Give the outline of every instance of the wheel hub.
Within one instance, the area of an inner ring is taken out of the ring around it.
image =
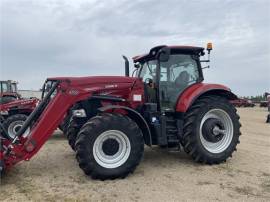
[[[16,121],[15,121],[11,123],[8,127],[7,131],[9,136],[13,139],[18,132],[20,130],[24,123],[24,121],[20,120]],[[28,128],[23,135],[23,137],[26,137],[30,132],[30,128]]]
[[[200,128],[200,139],[203,147],[210,152],[215,154],[220,153],[227,149],[230,145],[233,138],[234,132],[234,128],[232,120],[230,116],[227,112],[222,109],[210,109],[204,116],[201,121]]]
[[[20,128],[23,126],[19,124],[19,125],[14,126],[14,129],[13,129],[16,134],[20,129]]]
[[[127,136],[122,132],[118,130],[107,130],[98,136],[94,143],[93,148],[93,154],[96,161],[100,166],[107,168],[116,168],[120,166],[125,163],[128,159],[131,151],[131,147],[130,142]]]
[[[206,140],[213,143],[219,142],[223,137],[224,135],[224,125],[219,119],[213,118],[208,118],[204,123],[202,127],[202,134],[205,139]]]
[[[23,124],[23,121],[19,120],[19,121],[12,122],[9,126],[8,129],[8,133],[11,138],[14,138],[18,131],[19,131]]]
[[[102,148],[103,152],[107,155],[112,156],[118,152],[119,150],[119,144],[117,140],[111,138],[106,140],[105,140],[102,145]]]

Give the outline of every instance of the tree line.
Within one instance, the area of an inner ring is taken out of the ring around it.
[[[265,94],[254,96],[245,96],[242,98],[247,99],[254,101],[255,102],[267,101],[267,95],[270,95],[270,93],[263,93]]]

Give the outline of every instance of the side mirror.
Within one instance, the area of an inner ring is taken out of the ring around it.
[[[165,47],[161,49],[160,49],[157,55],[157,59],[158,58],[160,62],[167,62],[169,60],[170,56],[170,48]]]

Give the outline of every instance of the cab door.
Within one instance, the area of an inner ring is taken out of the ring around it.
[[[183,54],[170,55],[169,61],[165,62],[160,62],[159,94],[160,104],[161,111],[175,111],[175,106],[179,96],[183,91],[191,85],[195,83],[199,82],[203,79],[199,70],[199,63],[195,56]]]
[[[141,78],[144,83],[144,90],[145,94],[144,96],[147,103],[157,103],[157,85],[156,87],[157,79],[157,60],[150,60],[141,64],[142,66],[142,67],[139,73],[139,78]]]

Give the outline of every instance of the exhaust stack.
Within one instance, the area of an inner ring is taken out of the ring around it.
[[[125,61],[125,76],[129,77],[129,62],[127,57],[123,55],[124,56],[122,56]]]

